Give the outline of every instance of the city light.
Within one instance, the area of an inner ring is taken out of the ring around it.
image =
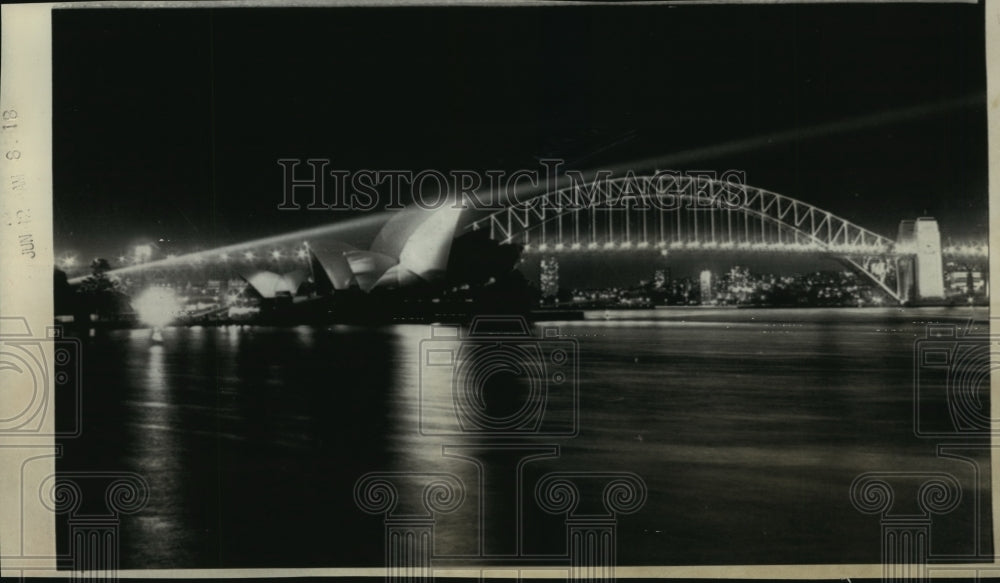
[[[254,252],[250,251],[246,251],[243,255],[245,260],[250,261],[254,260],[255,256]]]
[[[134,249],[134,258],[136,263],[144,263],[150,260],[152,256],[153,250],[152,246],[148,244],[143,244],[141,245],[136,245]]]
[[[160,286],[153,286],[145,290],[133,300],[132,305],[141,321],[155,328],[163,327],[175,319],[181,311],[181,302],[173,290],[169,288]]]
[[[174,262],[163,259],[152,261],[154,245],[138,245],[133,248],[135,259],[134,264],[112,270],[121,275],[140,272],[163,265],[176,265],[178,261],[193,261],[198,255],[204,255],[210,258],[218,257],[223,253],[235,254],[248,249],[285,243],[299,244],[306,236],[329,236],[341,232],[372,227],[384,224],[392,213],[373,213],[369,216],[356,218],[349,220],[261,238],[234,244],[178,255]],[[243,255],[248,261],[256,257],[251,251],[249,256]],[[76,278],[72,283],[83,278]]]
[[[278,260],[282,257],[282,253],[280,252],[281,251],[276,249],[271,252],[271,256],[273,260]]]
[[[979,243],[967,243],[963,244],[955,244],[946,246],[942,248],[942,253],[946,255],[972,257],[987,257],[989,253],[989,248],[987,244]]]
[[[69,269],[73,267],[77,264],[77,260],[75,256],[65,256],[60,262],[61,267],[65,269]]]

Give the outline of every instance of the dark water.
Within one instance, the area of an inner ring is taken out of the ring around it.
[[[467,435],[434,435],[458,428],[447,388],[454,368],[420,369],[427,348],[457,346],[431,337],[429,326],[285,328],[167,328],[162,345],[151,342],[149,330],[99,332],[83,339],[83,436],[65,440],[59,471],[128,470],[142,475],[151,487],[148,506],[121,521],[122,568],[184,567],[383,566],[383,517],[362,512],[352,498],[355,481],[367,472],[451,472],[464,482],[467,498],[453,513],[437,516],[435,550],[438,555],[508,554],[565,556],[564,518],[541,512],[534,500],[534,486],[545,472],[634,473],[644,481],[649,495],[639,512],[617,517],[618,564],[879,563],[880,517],[862,514],[851,505],[850,482],[863,472],[946,472],[960,481],[963,498],[954,511],[934,519],[932,553],[967,556],[992,549],[988,452],[965,448],[966,462],[938,454],[941,443],[983,444],[982,438],[917,437],[914,432],[914,355],[930,321],[965,325],[971,315],[985,320],[985,310],[929,309],[669,310],[588,314],[594,320],[558,323],[569,360],[563,383],[552,383],[552,366],[542,372],[549,401],[540,431],[557,433],[573,428],[573,411],[579,412],[576,436],[542,435],[513,440]],[[504,396],[493,385],[484,396],[493,412],[514,414],[526,389]],[[945,401],[931,396],[921,411],[928,428],[947,426]],[[518,458],[553,444],[559,453],[525,464],[519,481],[513,472]],[[914,493],[902,478],[895,512],[913,512]],[[514,531],[518,514],[525,516],[520,544]],[[552,357],[552,344],[542,344],[541,359]],[[482,473],[461,454],[480,458]]]

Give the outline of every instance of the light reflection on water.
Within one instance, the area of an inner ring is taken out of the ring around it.
[[[954,471],[971,494],[976,488],[961,465],[935,457],[936,443],[913,437],[913,348],[927,321],[965,322],[972,310],[710,310],[590,313],[587,320],[556,323],[579,346],[579,435],[527,438],[524,442],[559,445],[559,457],[529,463],[524,472],[525,489],[545,471],[635,471],[651,490],[645,508],[620,522],[620,561],[625,564],[858,563],[879,561],[878,523],[851,508],[847,487],[858,473],[875,470]],[[102,467],[134,471],[146,477],[152,489],[149,507],[122,522],[123,567],[350,566],[382,564],[381,519],[361,513],[352,503],[353,482],[366,472],[451,472],[469,488],[463,508],[437,520],[436,553],[465,555],[509,547],[511,534],[500,528],[517,510],[515,483],[493,480],[480,495],[481,475],[473,463],[441,454],[444,448],[498,440],[466,435],[432,435],[436,429],[455,426],[450,391],[420,392],[422,343],[431,337],[428,325],[348,326],[278,328],[239,326],[165,329],[162,344],[152,343],[148,330],[102,332],[84,341],[85,437],[66,444],[65,469]],[[540,518],[523,540],[529,550],[558,555],[562,524]],[[962,506],[951,521],[938,522],[934,541],[949,541],[957,552],[968,546],[968,507]],[[446,368],[422,378],[438,389],[452,377]],[[553,400],[545,414],[554,415],[567,403]]]

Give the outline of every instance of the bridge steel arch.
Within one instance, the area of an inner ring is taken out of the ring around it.
[[[488,229],[490,238],[500,242],[522,245],[526,253],[552,253],[586,251],[696,250],[822,253],[840,260],[874,282],[891,297],[900,302],[901,294],[897,287],[898,260],[909,253],[897,247],[896,242],[813,205],[773,192],[741,183],[700,176],[661,173],[650,175],[631,175],[580,182],[527,199],[473,221],[465,228],[470,231]]]

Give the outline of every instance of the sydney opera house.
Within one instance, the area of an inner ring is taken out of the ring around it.
[[[120,319],[137,294],[156,286],[169,290],[180,299],[176,318],[193,322],[220,321],[251,316],[255,319],[302,322],[414,318],[468,315],[471,311],[518,312],[529,309],[532,289],[516,268],[520,261],[521,247],[490,240],[487,233],[465,229],[467,211],[455,204],[433,209],[411,208],[363,220],[364,226],[351,230],[351,220],[341,223],[347,228],[317,228],[240,244],[144,260],[129,258],[103,273],[124,309],[105,308],[100,320]],[[85,292],[94,285],[94,275],[80,275],[65,282]],[[87,318],[93,320],[93,309],[73,305],[62,309],[64,313],[92,312]],[[71,294],[77,304],[82,295]],[[60,284],[57,277],[57,311]]]
[[[393,216],[377,234],[369,250],[360,250],[336,241],[321,244],[311,248],[313,274],[322,290],[345,290],[355,287],[365,292],[383,288],[391,289],[438,281],[446,277],[457,226],[464,209],[449,206],[431,211],[414,207]]]

